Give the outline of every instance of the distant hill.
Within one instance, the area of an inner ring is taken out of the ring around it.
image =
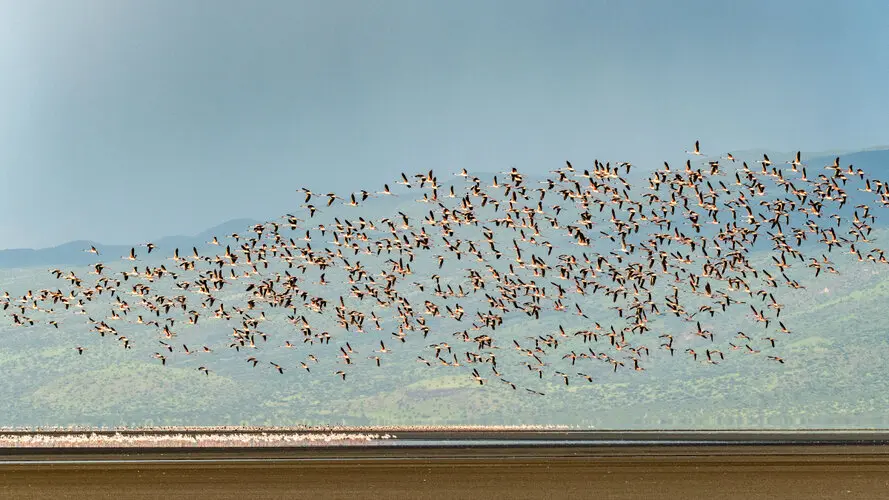
[[[889,148],[884,149],[872,149],[853,153],[828,155],[807,159],[803,159],[804,163],[809,164],[810,168],[814,167],[818,170],[822,170],[823,166],[832,164],[838,155],[840,158],[840,163],[844,168],[851,164],[856,168],[860,168],[873,178],[883,180],[889,180],[889,179],[880,179],[880,177],[889,173]]]
[[[772,149],[752,149],[729,151],[737,158],[754,158],[761,159],[763,154],[769,155],[770,159],[783,161],[790,158],[796,155],[796,151],[780,151]],[[832,156],[832,157],[845,155],[855,153],[851,151],[837,150],[815,151],[801,151],[801,156],[805,158],[827,157]],[[880,148],[872,148],[875,149],[882,149]]]
[[[829,254],[837,273],[823,272],[817,276],[802,262],[787,270],[788,280],[801,279],[805,288],[771,287],[767,296],[738,290],[735,306],[715,317],[700,309],[710,298],[682,291],[684,307],[695,314],[694,320],[651,309],[649,332],[630,333],[635,346],[645,347],[645,371],[631,370],[628,354],[618,354],[629,365],[620,371],[599,357],[610,346],[607,334],[585,339],[575,333],[601,323],[604,329],[626,323],[617,301],[600,292],[577,295],[566,285],[566,300],[582,304],[584,316],[549,307],[550,294],[539,320],[530,321],[516,300],[494,333],[498,372],[483,370],[490,383],[479,385],[468,374],[476,361],[465,350],[482,351],[473,339],[477,315],[467,314],[466,324],[449,314],[424,314],[429,330],[396,336],[398,307],[360,306],[361,290],[343,266],[300,269],[270,251],[255,274],[241,275],[247,265],[223,269],[228,284],[213,291],[213,303],[194,285],[196,272],[214,267],[209,261],[190,271],[169,262],[170,279],[124,278],[114,294],[85,299],[79,312],[54,303],[50,313],[25,297],[26,291],[56,290],[66,296],[79,287],[46,271],[55,266],[91,282],[122,275],[136,264],[120,260],[132,245],[101,246],[99,257],[82,251],[93,243],[82,239],[45,250],[0,250],[0,293],[10,292],[9,311],[0,311],[1,353],[0,426],[309,425],[563,425],[602,429],[788,429],[889,427],[889,373],[884,367],[889,335],[880,314],[889,298],[889,270],[874,263],[860,263],[844,249]],[[400,278],[398,295],[408,304],[421,304],[438,291],[415,286],[434,273],[451,295],[431,299],[444,308],[455,306],[481,314],[492,308],[493,285],[476,292],[464,271],[512,266],[508,239],[497,238],[505,258],[449,260],[442,269],[433,251],[418,251],[411,263],[411,275]],[[417,222],[439,206],[423,197],[425,191],[399,192],[356,207],[312,197],[320,213],[294,231],[282,226],[281,238],[302,238],[305,230],[336,217],[344,224],[373,220],[379,231],[387,232],[383,216],[399,222],[401,211]],[[278,291],[295,283],[307,296],[337,299],[380,318],[381,328],[344,329],[331,314],[317,313],[296,299],[292,309],[257,300],[249,306],[255,284],[273,278]],[[170,236],[153,241],[159,248],[149,259],[137,248],[140,269],[168,259],[176,246],[187,256],[195,245],[203,257],[221,253],[234,232],[244,235],[258,221],[238,218],[192,236]],[[549,335],[560,339],[558,345],[539,347],[550,353],[551,371],[563,370],[573,378],[569,387],[559,374],[531,370],[526,352],[513,349],[514,342],[536,346]],[[481,240],[484,227],[515,238],[492,220],[495,212],[490,203],[474,207],[480,226],[457,227],[451,241]],[[359,253],[342,246],[343,260],[375,274],[403,256],[395,252]],[[877,150],[841,156],[843,167],[851,163],[882,179],[889,152]],[[769,330],[748,313],[750,307],[769,308],[769,303],[786,306],[779,318],[789,329],[768,342]],[[588,255],[605,254],[614,248],[607,231],[608,211],[594,216]],[[556,251],[549,257],[542,248],[525,252],[553,262],[563,249],[572,253],[572,238],[541,223],[540,231]],[[232,330],[257,317],[256,344],[232,349]],[[186,296],[191,309],[150,312],[143,300]],[[771,240],[763,237],[746,258],[757,268],[771,267]],[[467,180],[439,172],[439,198]],[[174,320],[175,342],[141,317]],[[684,350],[691,347],[705,353],[714,346],[727,354],[714,364]],[[355,353],[347,382],[335,375],[343,366],[341,346]],[[653,301],[665,296],[673,286],[669,277],[649,286]],[[804,157],[811,178],[835,157]],[[229,320],[214,316],[217,307],[230,311],[246,303],[251,310]],[[329,249],[332,235],[312,230],[312,248]],[[93,318],[113,324],[121,335],[98,335]],[[383,342],[389,347],[381,366],[369,361]],[[862,180],[850,178],[846,187],[851,196],[861,195]],[[108,262],[102,278],[90,275],[89,263]],[[310,316],[313,333],[301,331],[296,314]],[[708,340],[695,335],[697,321],[716,335]],[[664,348],[662,333],[676,336],[676,352]],[[13,313],[35,319],[34,326],[16,326]],[[871,237],[874,242],[888,237],[889,229],[880,226]],[[434,348],[443,342],[455,348],[440,358]],[[168,342],[171,356],[161,364],[152,353],[163,352]],[[137,282],[151,287],[151,296],[138,297]],[[542,204],[568,204],[554,192]],[[525,175],[529,191],[538,186],[539,177]],[[395,236],[408,240],[411,231],[396,226]],[[437,228],[422,226],[439,247]],[[313,341],[323,331],[334,339],[324,344]],[[319,359],[306,371],[301,365],[310,355]],[[775,168],[790,169],[782,157],[774,157]],[[819,245],[811,240],[799,246],[808,252]],[[122,300],[133,308],[115,315]],[[214,236],[220,237],[221,248],[206,244]],[[526,392],[523,387],[539,389],[546,398]],[[552,271],[538,281],[559,280]],[[787,362],[774,363],[768,355],[781,356]],[[259,366],[246,362],[249,356],[261,359]],[[719,230],[707,224],[701,235]],[[276,282],[287,272],[294,280]],[[120,347],[125,334],[130,349]]]
[[[142,242],[135,242],[129,245],[106,245],[90,240],[76,240],[53,247],[40,249],[14,249],[0,250],[0,268],[4,269],[40,266],[84,266],[99,262],[114,261],[127,254],[131,248]],[[183,248],[202,247],[215,235],[221,237],[237,232],[243,232],[251,226],[262,222],[254,219],[234,219],[215,226],[193,236],[174,235],[161,238],[153,242],[162,251],[179,247]],[[99,256],[83,251],[89,248],[94,245],[99,252]]]
[[[0,269],[40,266],[83,265],[116,260],[128,253],[130,248],[142,242],[137,242],[127,245],[106,245],[90,240],[77,240],[49,248],[37,249],[14,249],[0,250]],[[810,177],[823,172],[823,166],[832,164],[836,156],[840,156],[841,163],[845,168],[851,163],[856,169],[861,168],[873,178],[889,181],[889,146],[848,153],[833,152],[803,153],[803,160],[807,165]],[[204,247],[213,236],[227,236],[233,233],[244,233],[250,226],[263,222],[254,219],[245,218],[228,221],[191,236],[175,235],[161,238],[153,242],[162,253],[174,248],[187,249],[194,247]],[[424,213],[426,208],[415,203],[416,193],[394,197],[385,197],[372,204],[362,206],[360,214],[366,217],[379,217],[390,216],[400,211]],[[776,165],[782,165],[785,160],[792,158],[795,152],[783,152],[747,150],[734,153],[738,159],[748,159],[760,158],[763,153],[768,154]],[[326,207],[326,198],[321,197],[310,201],[321,209],[345,218],[357,218],[358,214],[350,207],[335,206],[331,208]],[[463,180],[452,176],[453,172],[440,172],[439,176],[442,184],[441,195],[445,195],[451,185],[459,185]],[[644,182],[647,174],[636,168],[628,177],[629,182]],[[473,171],[470,175],[478,175],[485,178],[495,175],[503,177],[502,173]],[[850,190],[850,202],[858,203],[857,187]],[[83,251],[94,244],[100,253],[99,257]],[[537,182],[541,176],[526,175],[530,185]]]

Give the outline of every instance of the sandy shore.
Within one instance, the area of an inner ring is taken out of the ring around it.
[[[212,498],[217,499],[314,498],[413,498],[586,498],[609,499],[639,498],[778,499],[886,498],[889,475],[889,447],[862,446],[812,446],[693,448],[689,447],[575,450],[562,448],[415,449],[387,450],[356,448],[343,452],[328,448],[278,451],[256,450],[156,452],[146,455],[100,450],[63,456],[64,452],[23,455],[26,459],[0,461],[0,498]]]

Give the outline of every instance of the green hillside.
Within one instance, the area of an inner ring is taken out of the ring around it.
[[[326,348],[316,346],[281,347],[285,338],[298,342],[292,326],[278,319],[262,352],[286,368],[283,375],[262,364],[253,369],[245,360],[249,353],[236,352],[219,343],[229,328],[213,318],[196,326],[183,326],[180,340],[194,350],[207,343],[214,352],[177,357],[164,367],[150,355],[158,351],[156,334],[151,328],[127,329],[133,349],[122,350],[119,342],[89,331],[76,315],[66,317],[58,330],[44,323],[27,328],[0,325],[4,346],[0,353],[0,368],[6,382],[0,385],[4,408],[0,421],[1,426],[284,425],[334,425],[559,424],[590,428],[758,428],[889,427],[889,371],[885,370],[884,352],[889,352],[888,330],[880,315],[889,294],[889,274],[881,268],[846,264],[839,274],[809,279],[807,290],[781,291],[778,299],[787,305],[780,319],[792,329],[791,335],[778,333],[774,351],[786,359],[784,366],[766,361],[765,330],[747,317],[741,308],[710,326],[727,356],[718,366],[691,362],[681,348],[673,356],[658,347],[656,334],[643,341],[653,350],[644,372],[611,371],[609,366],[578,359],[576,371],[592,375],[592,384],[573,379],[567,388],[560,377],[538,378],[506,361],[512,353],[501,352],[504,376],[517,384],[529,384],[547,395],[538,396],[494,382],[479,387],[466,373],[466,367],[427,366],[416,361],[417,352],[434,359],[427,346],[450,338],[450,332],[431,332],[426,339],[410,337],[401,345],[386,332],[347,333],[337,338],[363,354],[370,354],[381,339],[397,348],[378,369],[369,359],[355,364],[345,382],[330,373],[339,367],[333,359],[323,359],[307,373],[297,366],[299,361]],[[497,339],[518,339],[554,331],[560,324],[570,331],[570,315],[550,315],[536,322],[513,316],[497,332]],[[52,287],[56,281],[45,269],[0,271],[0,288],[12,291]],[[725,348],[738,330],[749,333],[762,353],[748,356]],[[693,332],[694,325],[665,317],[652,321],[652,332]],[[607,300],[587,311],[595,317],[607,307]],[[690,339],[682,345],[707,347],[707,340]],[[575,340],[559,353],[587,346]],[[209,377],[196,370],[201,365],[213,366]],[[72,348],[79,345],[88,348],[81,356]],[[566,359],[560,368],[572,368]]]

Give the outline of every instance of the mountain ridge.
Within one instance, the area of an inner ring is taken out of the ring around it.
[[[17,248],[0,250],[0,269],[54,265],[87,265],[104,260],[111,255],[115,259],[128,253],[131,248],[136,247],[142,243],[125,244],[105,244],[89,239],[80,239],[66,242],[52,247],[36,248]],[[261,221],[249,218],[238,218],[223,222],[191,236],[183,235],[171,235],[160,238],[153,243],[161,248],[204,246],[209,238],[226,236],[237,231],[243,231],[253,225],[263,223]],[[94,245],[99,252],[99,259],[93,254],[85,251]]]
[[[22,248],[0,249],[0,269],[53,265],[87,265],[106,260],[104,254],[113,255],[115,259],[128,253],[130,248],[138,246],[144,242],[125,244],[112,244],[108,245],[89,239],[78,239],[50,247],[38,248]],[[815,153],[810,156],[803,154],[803,161],[810,165],[810,173],[820,172],[820,164],[831,164],[835,156],[840,156],[842,165],[854,164],[856,168],[860,167],[870,174],[879,178],[883,172],[889,173],[889,147],[879,146],[852,152],[836,153]],[[237,218],[228,220],[190,236],[186,235],[170,235],[159,238],[152,242],[160,249],[204,247],[213,236],[227,236],[234,232],[242,232],[251,226],[264,222],[253,218]],[[371,205],[364,207],[363,215],[367,217],[393,213],[401,208],[401,204],[410,200],[395,198],[378,204],[375,210]],[[448,174],[440,175],[443,190],[446,190],[457,180]],[[470,175],[506,175],[501,172],[471,171]],[[85,251],[93,244],[100,252],[100,259]],[[634,168],[630,177],[643,176],[647,173],[644,168],[640,170]],[[776,156],[774,152],[765,152],[773,155],[776,165],[782,165],[783,161]],[[853,192],[850,201],[856,201],[857,192]],[[583,162],[578,161],[574,168],[582,168]],[[530,172],[527,178],[532,179],[538,176]],[[738,157],[747,154],[739,151]],[[794,153],[786,153],[789,159]],[[634,181],[643,181],[640,177]],[[323,209],[323,202],[318,205]]]

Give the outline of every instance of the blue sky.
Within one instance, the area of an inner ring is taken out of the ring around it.
[[[550,170],[568,159],[581,166],[597,159],[655,165],[678,156],[698,137],[706,150],[717,152],[755,148],[814,151],[864,148],[889,143],[889,31],[882,28],[889,17],[889,2],[767,1],[721,2],[693,1],[373,1],[79,0],[0,0],[0,248],[48,246],[83,238],[109,243],[135,243],[178,233],[194,233],[231,218],[268,218],[298,209],[300,186],[345,192],[365,186],[376,190],[403,171],[468,169],[494,172],[513,166],[527,172]]]

